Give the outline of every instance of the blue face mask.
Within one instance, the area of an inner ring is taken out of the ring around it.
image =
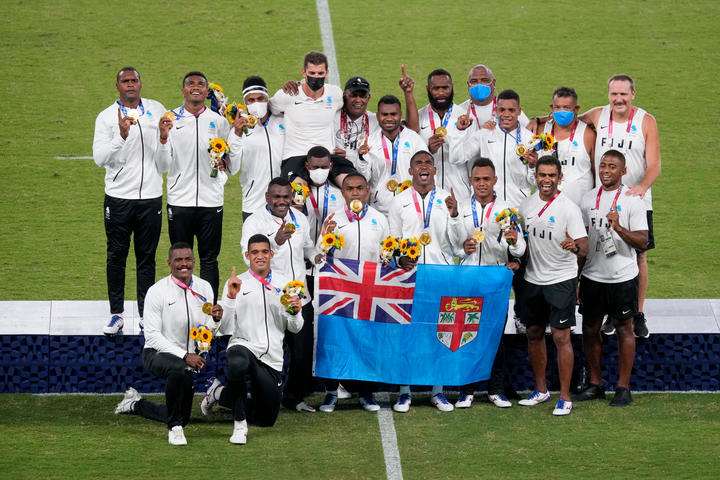
[[[486,99],[490,95],[491,91],[491,87],[490,86],[478,83],[479,84],[474,85],[470,87],[469,92],[472,98],[477,101],[482,101]]]
[[[557,111],[553,112],[553,116],[554,120],[558,125],[562,126],[566,126],[571,123],[574,119],[574,111],[562,111]]]

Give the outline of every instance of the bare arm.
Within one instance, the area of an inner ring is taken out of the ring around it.
[[[645,154],[646,168],[644,177],[640,184],[630,187],[628,191],[629,194],[643,197],[659,176],[661,172],[661,166],[659,140],[656,119],[652,116],[648,114],[644,118],[642,127],[644,132],[646,145]]]

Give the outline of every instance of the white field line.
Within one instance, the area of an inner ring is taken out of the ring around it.
[[[403,480],[401,463],[393,417],[393,413],[390,407],[389,394],[387,392],[376,394],[377,398],[383,407],[378,412],[378,421],[380,429],[384,458],[386,467],[386,476],[388,480]]]
[[[54,159],[57,160],[82,160],[93,159],[93,156],[55,156]]]
[[[329,83],[338,86],[343,87],[340,82],[340,77],[337,62],[332,25],[328,2],[327,0],[316,0],[316,6],[318,14],[319,24],[324,52],[328,59],[329,79]]]

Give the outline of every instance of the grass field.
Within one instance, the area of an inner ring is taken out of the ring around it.
[[[183,74],[198,68],[236,97],[247,74],[263,74],[272,90],[288,79],[299,79],[302,54],[322,47],[314,2],[150,2],[34,1],[6,1],[0,31],[2,69],[0,75],[6,94],[0,125],[1,196],[0,265],[0,300],[105,299],[105,242],[102,219],[103,171],[90,160],[55,160],[56,155],[90,155],[95,115],[115,99],[114,75],[119,67],[130,63],[142,71],[145,95],[172,107],[181,104],[180,85]],[[720,260],[707,248],[714,245],[712,229],[720,220],[719,202],[713,193],[718,177],[718,111],[711,100],[715,81],[720,77],[717,23],[720,5],[715,1],[683,2],[610,2],[580,4],[570,1],[518,4],[496,1],[469,4],[465,2],[381,2],[375,0],[358,5],[350,2],[330,2],[341,79],[360,73],[370,80],[374,99],[386,93],[398,94],[399,65],[404,62],[420,86],[429,70],[442,66],[454,74],[458,103],[467,97],[464,81],[469,67],[481,61],[494,67],[499,88],[514,88],[520,93],[525,110],[531,115],[545,113],[552,90],[563,83],[577,88],[583,108],[606,103],[605,79],[615,72],[626,72],[637,78],[637,103],[658,117],[664,170],[654,189],[657,249],[650,253],[650,297],[718,297],[717,287],[706,279],[720,275]],[[227,275],[232,265],[241,263],[238,245],[241,221],[240,188],[236,177],[227,183],[221,276]],[[167,240],[165,224],[158,254],[158,277],[164,275]],[[134,298],[134,259],[129,259],[128,298]],[[422,87],[415,92],[421,106],[426,101]]]
[[[19,479],[112,478],[275,478],[332,479],[385,478],[385,469],[377,416],[361,410],[355,400],[344,400],[334,414],[302,414],[282,410],[276,427],[263,429],[251,426],[246,447],[233,446],[227,441],[233,427],[229,415],[220,413],[206,419],[196,406],[191,423],[186,429],[188,448],[168,446],[165,426],[137,417],[111,414],[121,396],[50,396],[4,395],[0,412],[0,470],[5,478]],[[416,396],[409,414],[393,414],[404,478],[412,479],[475,478],[571,478],[717,478],[720,472],[717,432],[720,427],[720,406],[716,395],[636,394],[634,403],[626,409],[609,408],[604,401],[578,405],[571,416],[563,418],[552,417],[549,403],[533,408],[514,407],[502,410],[480,402],[469,409],[444,414],[429,406],[426,397]]]

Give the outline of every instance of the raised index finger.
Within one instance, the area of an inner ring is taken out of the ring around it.
[[[232,268],[231,277],[235,277],[236,275],[236,268],[234,265]]]
[[[455,199],[455,197],[453,188],[451,186],[451,193],[450,191],[451,196],[453,199],[454,201]]]
[[[401,64],[401,68],[402,76],[405,77],[406,75],[405,68],[404,64]]]

